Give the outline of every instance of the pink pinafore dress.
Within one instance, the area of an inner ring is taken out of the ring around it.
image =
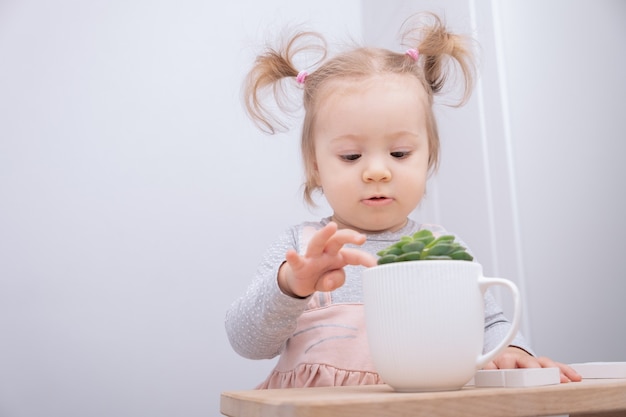
[[[366,385],[383,383],[371,362],[365,330],[363,304],[330,304],[331,293],[318,292],[313,295],[306,310],[299,318],[295,332],[288,340],[276,366],[267,379],[256,388],[260,389],[329,386]]]

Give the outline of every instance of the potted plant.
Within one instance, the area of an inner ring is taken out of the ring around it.
[[[455,241],[455,236],[451,235],[443,235],[436,238],[430,230],[423,229],[410,236],[404,236],[397,242],[382,250],[377,252],[379,265],[397,262],[423,260],[456,260],[473,261],[472,255],[468,253],[466,248],[459,243]]]
[[[504,350],[513,339],[519,326],[521,301],[517,288],[510,280],[483,277],[482,268],[459,242],[451,235],[434,236],[430,230],[421,230],[410,236],[404,236],[398,241],[378,252],[378,264],[364,270],[362,275],[365,322],[372,363],[384,381],[397,391],[437,391],[461,389],[473,376],[475,372]],[[500,343],[488,352],[483,353],[484,321],[484,294],[487,288],[496,285],[506,286],[513,296],[515,307],[512,325]]]

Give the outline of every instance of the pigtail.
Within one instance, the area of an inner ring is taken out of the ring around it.
[[[288,114],[295,111],[290,90],[294,83],[303,83],[303,72],[299,71],[293,63],[296,56],[308,51],[317,51],[321,56],[318,61],[324,60],[326,53],[326,44],[322,36],[314,32],[299,32],[289,37],[286,44],[276,49],[268,48],[257,57],[251,69],[245,79],[243,91],[245,106],[248,114],[261,130],[273,135],[278,130],[284,130],[288,128],[287,124],[280,119],[275,113],[276,109]],[[273,99],[273,103],[267,103],[268,95]]]
[[[416,26],[405,31],[403,38],[404,42],[411,41],[413,47],[417,47],[422,62],[424,78],[430,88],[432,94],[441,93],[450,78],[456,75],[455,70],[459,69],[464,82],[463,92],[456,106],[463,106],[471,96],[474,84],[475,67],[471,45],[471,40],[461,35],[451,33],[446,29],[445,25],[439,17],[430,13],[424,13],[414,17],[421,21],[421,25]],[[405,26],[414,20],[406,20]]]

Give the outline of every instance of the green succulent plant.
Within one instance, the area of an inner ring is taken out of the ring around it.
[[[379,265],[396,262],[423,260],[455,260],[472,261],[473,257],[468,253],[466,248],[457,242],[455,242],[455,236],[451,235],[443,235],[436,238],[430,230],[423,229],[410,236],[403,236],[395,243],[376,253],[379,257],[377,263]]]

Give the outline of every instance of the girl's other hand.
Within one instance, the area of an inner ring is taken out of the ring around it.
[[[289,250],[286,254],[286,261],[280,268],[278,274],[278,285],[285,294],[297,297],[306,297],[317,291],[332,291],[343,285],[345,281],[345,274],[343,267],[347,265],[362,265],[368,267],[376,265],[377,261],[374,256],[366,252],[353,248],[343,248],[347,244],[362,245],[366,239],[365,235],[349,229],[338,230],[337,223],[331,222],[315,233],[310,240],[305,254],[301,256],[294,250]]]
[[[513,346],[509,346],[493,361],[487,364],[483,369],[503,369],[526,368],[541,368],[556,367],[560,369],[561,373],[561,383],[581,381],[581,377],[574,369],[567,365],[562,363],[556,362],[547,357],[534,357],[524,350]]]

